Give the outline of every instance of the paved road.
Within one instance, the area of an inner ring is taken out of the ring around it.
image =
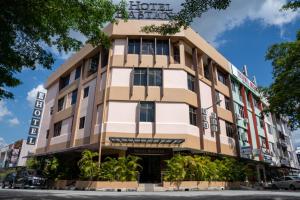
[[[239,191],[235,190],[217,191],[184,192],[157,192],[153,193],[139,192],[110,192],[88,191],[75,191],[53,190],[31,190],[9,189],[0,189],[0,200],[77,200],[81,199],[88,200],[103,200],[107,199],[112,200],[151,200],[149,199],[158,200],[183,200],[187,199],[192,200],[202,200],[206,199],[215,200],[259,200],[295,200],[300,199],[300,192],[272,191]]]

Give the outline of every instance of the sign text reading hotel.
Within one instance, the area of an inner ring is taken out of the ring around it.
[[[170,8],[170,4],[156,3],[145,3],[138,1],[129,1],[129,3],[128,14],[130,19],[152,19],[167,20],[174,15],[173,11],[174,10]],[[117,17],[121,17],[120,13]]]

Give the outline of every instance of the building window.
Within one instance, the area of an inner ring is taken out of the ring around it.
[[[53,137],[59,136],[61,133],[62,121],[60,121],[54,124],[54,133]]]
[[[272,128],[270,124],[267,124],[269,134],[272,134]]]
[[[149,69],[148,82],[149,86],[162,86],[162,70],[160,69]]]
[[[79,77],[80,79],[81,71],[81,66],[79,67],[77,67],[75,73],[75,79],[76,81]]]
[[[196,108],[195,108],[191,106],[189,106],[189,114],[190,124],[195,125],[196,127],[197,121],[197,112]]]
[[[259,103],[257,99],[255,98],[253,98],[253,102],[255,107],[258,108],[259,108]]]
[[[245,118],[245,115],[243,106],[239,105],[238,104],[238,108],[239,114],[241,118]]]
[[[266,139],[264,137],[260,137],[261,145],[263,148],[266,148]]]
[[[152,40],[143,40],[142,43],[142,54],[150,54],[148,55],[154,54],[154,41]]]
[[[90,57],[89,63],[90,61],[88,71],[88,76],[96,72],[97,72],[98,67],[99,63],[99,53],[96,54],[96,55],[91,58]]]
[[[140,40],[136,39],[138,40],[129,40],[128,43],[128,54],[140,54]]]
[[[157,40],[156,43],[156,54],[159,55],[169,55],[169,45],[168,40]]]
[[[58,102],[58,112],[62,110],[64,106],[64,99],[66,98],[63,97],[59,99]]]
[[[218,79],[218,80],[224,84],[225,86],[226,84],[227,79],[226,81],[226,75],[222,72],[218,70],[217,69]]]
[[[50,138],[49,137],[50,130],[48,129],[46,132],[46,139]]]
[[[236,92],[236,85],[234,81],[232,79],[231,83],[232,87],[232,91],[235,92]]]
[[[226,135],[229,137],[233,138],[234,136],[233,125],[230,123],[226,122]]]
[[[225,107],[227,110],[231,110],[230,101],[231,100],[227,97],[225,97]]]
[[[74,105],[76,102],[77,98],[77,94],[78,90],[77,89],[73,91],[71,97],[71,105]]]
[[[187,74],[188,84],[188,89],[192,91],[195,91],[195,77],[189,74]]]
[[[177,64],[181,63],[180,62],[180,54],[179,47],[177,46],[173,46],[174,59],[174,63]]]
[[[134,85],[138,85],[145,86],[149,85],[150,86],[162,86],[162,70],[160,69],[148,69],[147,71],[147,68],[135,68],[134,71]]]
[[[107,66],[109,57],[109,53],[108,49],[103,49],[101,53],[101,68],[103,68]]]
[[[89,87],[85,87],[87,88],[84,88],[84,92],[83,97],[84,98],[88,97],[89,91]]]
[[[216,104],[219,106],[221,105],[220,96],[220,94],[217,90],[215,93]]]
[[[85,124],[85,117],[81,117],[79,123],[79,129],[83,129]]]
[[[238,93],[239,99],[242,103],[243,102],[242,98],[242,94],[241,87],[238,88]]]
[[[153,102],[141,102],[140,105],[140,122],[154,122],[155,110],[155,106]]]
[[[68,76],[62,77],[60,79],[59,86],[59,90],[63,89],[65,87],[69,84],[70,76],[70,74],[66,75]]]
[[[147,69],[145,68],[135,68],[134,71],[134,85],[138,85],[145,86],[147,85]]]
[[[54,107],[52,105],[50,108],[50,115],[52,115],[54,111]]]
[[[209,80],[210,80],[210,74],[209,69],[209,65],[207,64],[208,65],[204,65],[204,77]]]
[[[264,121],[260,116],[259,119],[259,123],[261,128],[265,127],[264,126]]]

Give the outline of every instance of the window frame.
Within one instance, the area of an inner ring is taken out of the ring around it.
[[[139,107],[139,122],[155,122],[155,103],[153,102],[140,102]]]
[[[61,135],[62,121],[58,121],[60,122],[56,122],[54,125],[54,132],[53,137],[56,137]]]
[[[85,98],[89,96],[89,86],[88,86],[84,88],[83,94],[83,98]]]
[[[188,90],[190,90],[194,92],[195,92],[195,81],[196,81],[194,76],[188,73],[187,74],[187,82]]]
[[[57,112],[59,112],[63,110],[64,108],[65,100],[65,96],[63,97],[59,99],[58,100],[58,101],[57,106],[58,104],[57,108]]]
[[[193,107],[194,106],[189,106],[189,120],[191,125],[197,126],[197,108]]]
[[[156,40],[156,55],[167,55],[168,57],[169,53],[169,41],[167,40]]]
[[[226,136],[232,138],[234,138],[234,133],[233,124],[226,121],[225,122],[226,132]]]
[[[140,43],[140,39],[129,39],[128,42],[128,46],[127,53],[130,54],[140,54],[141,50],[140,47],[141,46]]]
[[[162,84],[162,69],[148,69],[148,71],[146,72],[147,74],[147,79],[149,80],[145,81],[148,83],[148,86],[160,86],[161,88]],[[147,72],[149,72],[148,74]],[[152,76],[154,77],[151,77]]]
[[[85,125],[85,115],[83,118],[82,116],[79,120],[79,129],[84,129]]]
[[[81,66],[80,66],[76,68],[75,71],[75,80],[79,79],[81,75]]]
[[[143,55],[154,55],[155,49],[155,44],[154,40],[148,39],[144,39],[146,40],[142,40],[142,48],[141,50]]]
[[[72,91],[71,98],[71,105],[77,104],[76,103],[77,101],[78,89],[76,89]]]

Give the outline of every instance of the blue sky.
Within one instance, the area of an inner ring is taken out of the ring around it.
[[[214,46],[231,62],[239,68],[246,64],[247,65],[250,76],[255,75],[259,85],[266,86],[272,82],[272,66],[264,57],[267,49],[270,45],[280,42],[294,40],[296,33],[300,28],[300,12],[278,12],[279,8],[287,1],[283,0],[253,0],[249,1],[241,0],[232,0],[230,7],[224,11],[211,11],[202,16],[200,19],[195,19],[191,27]],[[4,143],[8,144],[18,139],[27,137],[29,125],[29,121],[32,115],[32,102],[37,88],[41,89],[41,85],[47,78],[70,54],[59,54],[56,49],[49,49],[57,59],[52,70],[47,70],[40,68],[34,71],[26,70],[16,76],[22,80],[23,84],[16,88],[10,89],[15,95],[15,99],[0,101],[0,143]],[[295,142],[300,145],[300,133],[296,133]],[[171,4],[174,9],[178,9],[180,5],[180,1]]]

